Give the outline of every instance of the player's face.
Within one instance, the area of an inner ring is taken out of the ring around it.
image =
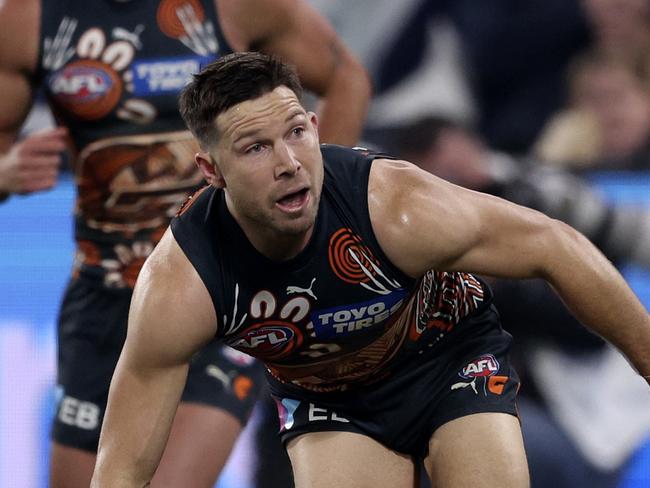
[[[213,151],[226,192],[229,208],[254,245],[257,238],[265,242],[270,239],[276,242],[301,242],[300,248],[306,243],[311,233],[317,213],[323,178],[323,163],[319,145],[316,114],[306,112],[292,90],[282,86],[256,99],[245,101],[220,114],[217,118],[219,141]]]

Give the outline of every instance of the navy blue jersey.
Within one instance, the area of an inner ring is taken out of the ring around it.
[[[42,0],[40,51],[37,81],[43,85],[56,119],[69,128],[73,146],[73,166],[78,187],[76,211],[77,273],[111,287],[131,287],[143,262],[161,236],[182,201],[201,184],[202,178],[192,159],[198,147],[178,113],[178,94],[190,77],[204,65],[231,51],[222,34],[213,0],[140,0],[131,2],[71,0]]]
[[[367,194],[370,169],[376,154],[330,145],[322,145],[325,170],[323,189],[313,234],[307,246],[294,258],[280,262],[271,261],[254,248],[227,209],[223,190],[207,187],[196,194],[171,223],[174,237],[197,271],[210,293],[218,318],[217,338],[237,349],[263,360],[276,379],[313,391],[334,391],[377,380],[390,372],[389,364],[399,355],[420,349],[420,340],[438,341],[453,331],[455,325],[486,302],[483,284],[470,274],[429,271],[420,279],[410,278],[394,266],[382,251],[375,237],[369,215]]]

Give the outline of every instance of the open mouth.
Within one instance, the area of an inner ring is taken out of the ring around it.
[[[308,187],[295,192],[286,195],[282,198],[277,201],[277,206],[286,211],[295,211],[300,209],[307,203],[308,199]]]

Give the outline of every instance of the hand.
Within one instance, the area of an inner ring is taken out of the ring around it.
[[[19,193],[24,194],[51,188],[56,183],[61,161],[61,154],[66,148],[67,128],[57,127],[35,132],[19,142],[15,143],[7,153],[0,158],[0,193]]]

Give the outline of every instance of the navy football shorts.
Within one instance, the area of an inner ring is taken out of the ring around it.
[[[516,395],[519,388],[519,379],[508,358],[512,337],[501,328],[496,309],[491,305],[457,324],[453,331],[439,341],[419,340],[416,348],[390,365],[391,374],[386,378],[371,384],[335,393],[320,393],[308,392],[280,382],[268,376],[273,396],[277,404],[280,421],[280,436],[284,445],[301,434],[325,431],[345,431],[369,436],[392,450],[419,458],[426,457],[430,438],[436,429],[447,422],[467,415],[484,412],[501,412],[517,416]]]

